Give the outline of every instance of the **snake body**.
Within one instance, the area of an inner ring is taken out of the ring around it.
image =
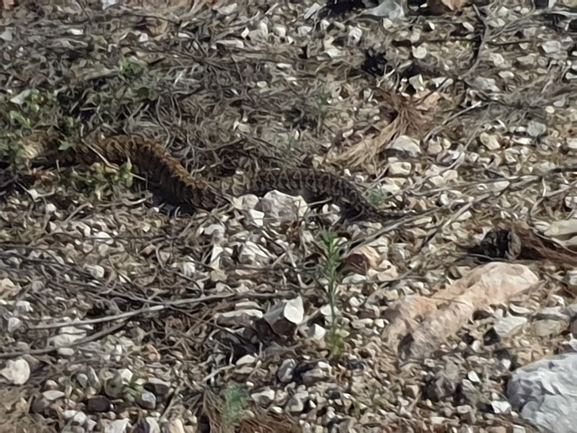
[[[301,195],[307,200],[331,200],[340,207],[344,218],[351,220],[360,220],[385,222],[408,214],[379,210],[364,198],[360,190],[351,182],[334,174],[313,169],[265,169],[252,174],[233,189],[230,182],[210,182],[197,175],[191,173],[156,140],[137,136],[118,135],[101,139],[77,142],[65,150],[59,150],[59,140],[51,136],[43,136],[37,140],[29,141],[27,152],[29,159],[44,157],[50,160],[71,163],[81,163],[89,165],[95,162],[104,160],[110,163],[122,164],[130,160],[137,173],[146,178],[150,185],[161,192],[164,200],[180,207],[182,211],[192,213],[199,209],[208,211],[228,203],[226,196],[234,189],[234,194],[248,194],[262,195],[272,190],[276,190],[290,195]]]

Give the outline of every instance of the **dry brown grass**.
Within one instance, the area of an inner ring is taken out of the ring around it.
[[[418,138],[424,134],[426,116],[414,106],[411,100],[391,90],[379,89],[376,93],[375,97],[378,102],[378,107],[393,113],[393,118],[392,122],[382,121],[372,126],[378,131],[366,137],[358,143],[351,146],[339,154],[332,157],[331,161],[340,165],[345,164],[348,168],[359,169],[373,173],[380,164],[383,157],[379,157],[390,143],[402,135],[409,135]]]

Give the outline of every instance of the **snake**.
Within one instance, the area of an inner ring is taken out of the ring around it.
[[[209,211],[230,203],[228,199],[231,195],[253,194],[261,197],[268,192],[274,190],[290,195],[300,195],[307,201],[331,201],[339,207],[342,218],[352,221],[386,222],[404,217],[409,213],[379,209],[366,199],[359,188],[351,181],[332,173],[311,168],[266,168],[252,173],[243,180],[235,180],[210,181],[197,174],[190,173],[178,159],[170,154],[160,140],[133,135],[115,135],[102,138],[86,140],[75,140],[64,150],[60,145],[60,141],[56,135],[40,134],[33,139],[27,140],[24,153],[27,160],[31,161],[41,158],[53,162],[73,164],[78,163],[89,165],[102,160],[114,164],[121,164],[130,161],[136,173],[147,180],[149,186],[159,191],[164,201],[180,208],[182,212],[193,213],[199,210]]]

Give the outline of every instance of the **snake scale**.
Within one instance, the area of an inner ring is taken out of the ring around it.
[[[392,212],[378,209],[365,199],[360,191],[352,182],[330,173],[312,169],[264,169],[249,175],[247,179],[239,183],[225,179],[219,182],[211,182],[191,173],[156,140],[137,136],[119,135],[101,139],[74,142],[67,150],[59,150],[60,141],[54,136],[42,135],[35,140],[29,140],[26,146],[27,159],[32,160],[41,157],[50,161],[58,161],[62,163],[81,163],[89,165],[103,159],[109,163],[120,164],[130,160],[137,174],[146,178],[150,186],[160,191],[164,200],[169,203],[180,207],[183,212],[192,213],[199,209],[208,211],[228,203],[226,198],[228,194],[236,195],[249,194],[262,195],[272,190],[276,190],[287,194],[304,196],[305,200],[329,200],[338,205],[344,219],[378,222],[388,221],[408,215],[402,212]]]

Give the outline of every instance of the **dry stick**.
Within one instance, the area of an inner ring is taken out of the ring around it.
[[[419,248],[417,254],[421,252],[443,229],[453,222],[466,211],[472,207],[473,203],[467,203],[459,209],[456,213],[449,218],[449,220],[444,223],[437,226],[433,232],[424,240],[422,244]]]
[[[54,347],[24,351],[14,352],[0,353],[0,359],[6,359],[13,358],[26,355],[30,355],[34,356],[47,354],[62,348],[69,348],[81,345],[95,341],[107,335],[114,333],[120,329],[125,326],[126,322],[121,322],[121,323],[114,325],[109,328],[104,329],[88,337],[81,339],[64,346]]]
[[[458,167],[462,164],[464,159],[464,155],[477,133],[480,127],[478,125],[470,135],[461,151],[461,157],[457,158],[448,168],[441,171],[437,174],[440,174],[452,169],[456,169]],[[427,180],[432,177],[432,175],[425,178],[415,184],[413,188],[417,189],[424,185]],[[450,120],[447,120],[439,129],[440,132],[444,127]],[[464,110],[456,114],[459,115],[468,110]],[[433,134],[434,130],[433,128],[428,134]],[[431,240],[432,239],[428,239],[423,245],[423,246]],[[421,248],[418,250],[422,250],[422,246]]]
[[[166,417],[169,412],[172,408],[174,406],[175,402],[179,397],[178,393],[179,393],[181,385],[179,384],[178,384],[175,389],[170,400],[163,411],[159,419],[160,423],[161,422],[166,419]]]
[[[546,198],[550,198],[567,192],[577,187],[577,180],[567,185],[563,185],[568,188],[558,190],[550,193],[547,197],[546,193],[545,176],[541,176],[541,180],[543,184],[543,192],[540,198],[534,204],[531,208],[529,212],[529,219],[535,228],[535,210],[539,204],[543,203]],[[547,240],[552,241],[562,249],[569,253],[575,254],[575,251],[570,249],[562,242],[556,241],[540,234],[540,233],[534,231],[534,234],[538,237]]]
[[[202,379],[202,382],[207,382],[214,378],[215,377],[221,372],[233,369],[236,366],[232,365],[227,365],[220,367],[215,370]]]
[[[473,7],[478,18],[484,26],[484,32],[479,46],[475,60],[467,72],[457,78],[464,81],[478,66],[481,60],[481,54],[489,36],[489,28],[485,20],[481,15],[477,7],[474,4]],[[482,104],[479,102],[455,114],[444,120],[440,126],[433,127],[423,138],[423,142],[425,142],[433,135],[442,130],[447,123],[467,112],[476,109]],[[450,78],[448,77],[441,83],[444,84]]]
[[[568,188],[564,189],[560,189],[557,191],[551,193],[547,196],[544,190],[542,196],[534,203],[529,212],[529,216],[531,220],[534,220],[534,216],[538,205],[542,204],[545,198],[550,198],[567,192],[573,188],[577,187],[577,180],[569,184],[565,185]],[[546,175],[550,173],[546,173],[545,175],[539,177],[538,181],[539,180],[544,183]]]
[[[425,136],[422,141],[425,142],[429,140],[432,136],[439,132],[443,130],[446,125],[453,120],[457,119],[459,117],[468,112],[479,108],[483,104],[479,101],[464,109],[448,117],[440,123],[442,125],[435,126],[429,130]]]
[[[429,243],[446,227],[451,223],[455,221],[460,215],[470,208],[475,204],[482,202],[490,198],[497,198],[502,196],[507,191],[511,188],[511,184],[502,190],[496,195],[488,194],[472,203],[469,203],[462,207],[457,213],[457,214],[452,216],[449,221],[436,227],[435,231],[425,240],[419,249],[420,251]]]
[[[241,294],[233,293],[221,295],[215,295],[199,298],[185,299],[169,302],[151,307],[144,308],[115,315],[86,320],[81,320],[77,321],[56,323],[34,326],[27,329],[31,330],[39,330],[52,329],[70,326],[78,326],[102,323],[131,318],[140,315],[153,312],[158,312],[176,306],[206,302],[219,301],[233,298],[250,297],[261,299],[275,298],[279,294],[263,294],[247,292]]]
[[[413,216],[414,215],[409,215],[390,224],[370,235],[364,237],[360,240],[353,240],[342,243],[339,248],[341,251],[346,248],[347,252],[369,244],[381,236],[408,223],[413,222],[425,217],[433,214],[448,206],[443,206],[441,207],[432,209]]]
[[[459,79],[464,80],[471,75],[473,71],[477,68],[481,60],[481,55],[490,33],[489,27],[486,22],[485,18],[482,17],[477,7],[474,4],[473,7],[477,16],[483,25],[484,29],[482,37],[473,63],[467,72],[463,74]]]

